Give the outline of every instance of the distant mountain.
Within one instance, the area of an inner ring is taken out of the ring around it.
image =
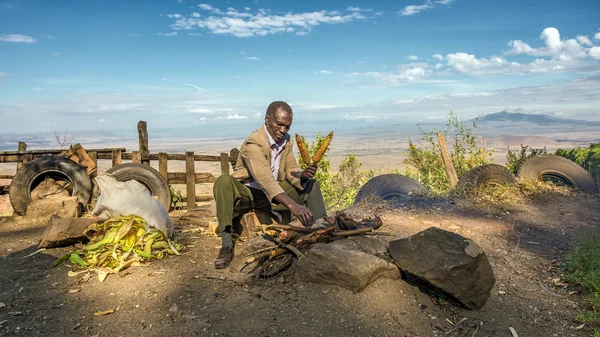
[[[510,113],[512,112],[501,111],[503,112],[494,113],[482,116],[478,121],[478,123],[495,122],[521,122],[532,123],[542,125],[557,125],[574,124],[591,126],[589,125],[600,125],[600,122],[594,122],[582,120],[559,118],[543,114]]]

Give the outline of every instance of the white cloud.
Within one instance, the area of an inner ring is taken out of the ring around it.
[[[198,86],[191,84],[187,83],[183,83],[186,85],[192,87],[201,91],[206,91],[204,92],[208,91]]]
[[[512,61],[502,56],[478,57],[472,54],[461,52],[449,54],[444,57],[438,54],[434,55],[436,59],[446,60],[446,64],[458,73],[475,76],[505,74],[518,74],[564,72],[577,72],[592,73],[600,71],[600,63],[590,62],[589,58],[598,59],[598,47],[585,47],[592,44],[586,36],[579,36],[575,39],[562,39],[559,30],[550,26],[541,32],[540,37],[544,42],[544,47],[535,48],[520,40],[512,40],[507,44],[511,49],[505,52],[505,56],[524,55],[538,57],[530,62],[520,62]]]
[[[421,5],[411,5],[407,6],[397,14],[404,16],[410,16],[418,13],[430,9],[434,7],[428,4],[425,4]]]
[[[587,36],[582,36],[580,35],[576,37],[577,41],[581,44],[585,46],[591,47],[593,44]]]
[[[200,33],[188,33],[189,36],[201,36],[204,34]]]
[[[410,5],[405,7],[400,11],[397,14],[401,16],[409,16],[417,14],[420,12],[432,9],[440,5],[449,5],[455,0],[438,0],[436,1],[428,1],[422,5]]]
[[[439,61],[443,61],[444,59],[443,55],[439,54],[436,54],[432,55],[433,58]]]
[[[374,10],[370,9],[361,9],[360,7],[350,6],[345,10],[353,12],[371,12]]]
[[[237,114],[233,114],[235,115],[228,115],[227,118],[228,120],[232,119],[239,120],[247,119],[249,117],[247,116],[241,116]]]
[[[48,35],[47,38],[50,39],[59,39],[57,37],[50,35]]]
[[[597,60],[600,60],[600,48],[599,46],[595,46],[590,49],[589,54],[591,57]]]
[[[331,75],[332,73],[332,71],[326,70],[321,70],[314,73],[316,74],[327,75]]]
[[[165,36],[169,37],[170,36],[175,36],[179,34],[176,32],[164,33],[160,32],[155,35],[161,36]]]
[[[376,72],[356,73],[351,73],[350,76],[358,76],[369,77],[381,85],[394,86],[400,85],[406,83],[416,82],[424,77],[426,73],[425,69],[421,67],[410,67],[405,69],[401,68],[397,73]]]
[[[594,37],[595,40],[600,40],[600,32],[599,32],[595,34]]]
[[[16,43],[33,43],[37,41],[33,38],[33,37],[25,35],[17,34],[9,34],[5,35],[0,35],[0,41]]]
[[[102,118],[97,121],[102,123],[103,121],[104,123],[104,118]]]
[[[5,76],[8,74],[0,72],[0,79]]]
[[[253,56],[251,57],[246,57],[247,60],[262,60],[258,57]]]
[[[576,39],[570,39],[562,40],[558,29],[553,27],[549,27],[544,29],[540,35],[540,38],[544,40],[546,47],[534,48],[528,44],[520,40],[514,40],[509,42],[508,45],[512,49],[504,53],[507,55],[516,55],[525,54],[531,56],[543,57],[544,56],[566,61],[584,58],[586,54],[586,48],[578,41],[583,39],[586,43],[591,41],[586,37],[581,36]]]
[[[138,37],[141,35],[137,33],[128,33],[128,36],[133,37]]]
[[[406,58],[413,61],[414,61],[418,60],[418,56],[414,55],[411,55]]]
[[[170,14],[166,16],[176,21],[170,27],[175,30],[188,30],[200,28],[205,29],[214,34],[231,35],[238,37],[264,36],[274,34],[291,33],[300,36],[310,33],[314,27],[324,24],[340,24],[362,19],[369,19],[364,13],[370,11],[351,6],[344,14],[337,11],[319,11],[299,13],[272,14],[269,10],[261,9],[251,12],[249,8],[244,11],[238,11],[233,8],[229,8],[224,11],[207,4],[201,4],[197,7],[208,14],[197,13],[187,16],[179,14]]]

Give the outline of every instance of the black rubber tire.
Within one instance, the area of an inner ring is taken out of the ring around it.
[[[362,200],[368,197],[374,196],[386,200],[391,199],[395,197],[408,195],[415,191],[423,190],[427,189],[414,179],[398,174],[385,174],[373,178],[363,185],[363,186],[358,192],[355,198],[354,205],[358,204]]]
[[[473,190],[488,185],[498,185],[513,184],[517,182],[517,179],[513,172],[503,166],[496,164],[486,164],[475,167],[462,175],[459,180],[457,186],[469,190]]]
[[[90,200],[93,186],[91,180],[86,171],[82,166],[67,158],[59,156],[44,156],[27,163],[16,173],[11,183],[9,194],[10,201],[15,213],[22,216],[26,214],[28,205],[31,203],[31,191],[43,181],[47,175],[57,180],[67,181],[72,185],[69,189],[70,195],[78,198],[79,203],[85,206]]]
[[[123,182],[134,179],[144,185],[150,192],[152,196],[156,196],[158,200],[164,207],[167,212],[170,210],[172,201],[171,191],[168,183],[164,177],[155,169],[147,165],[136,163],[128,163],[113,167],[106,171],[119,181]]]
[[[518,171],[518,175],[519,179],[550,179],[557,180],[567,185],[589,192],[598,192],[598,186],[594,180],[588,172],[578,164],[564,157],[553,155],[537,155],[525,161]]]

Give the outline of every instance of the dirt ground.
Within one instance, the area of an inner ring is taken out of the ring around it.
[[[176,241],[187,245],[182,256],[173,256],[146,266],[130,268],[119,276],[111,275],[101,284],[95,276],[67,277],[67,264],[50,269],[52,262],[71,248],[50,249],[33,255],[47,220],[17,217],[0,217],[0,336],[336,336],[511,336],[510,326],[521,336],[592,336],[593,327],[575,322],[574,317],[585,308],[579,287],[561,282],[561,266],[576,237],[600,226],[600,198],[591,194],[554,195],[539,201],[485,212],[462,208],[452,201],[415,198],[397,201],[380,210],[386,231],[397,235],[386,240],[404,237],[434,226],[458,233],[475,241],[484,249],[494,269],[496,284],[488,301],[481,310],[471,311],[452,305],[400,279],[381,279],[358,294],[336,286],[296,282],[284,277],[240,283],[229,270],[215,270],[212,263],[221,243],[218,238],[203,233],[208,221],[204,212],[175,211],[172,215],[177,225]],[[354,211],[367,216],[376,205]],[[98,317],[93,313],[113,309],[114,313]]]

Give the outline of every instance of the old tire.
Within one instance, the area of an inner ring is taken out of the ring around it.
[[[578,164],[564,157],[553,155],[538,155],[527,160],[518,171],[518,175],[519,179],[546,179],[560,182],[569,186],[590,192],[598,192],[598,187],[596,183],[589,173]]]
[[[457,186],[469,190],[473,190],[486,185],[498,185],[513,184],[517,182],[516,176],[510,170],[503,166],[495,164],[485,164],[476,167],[463,174],[459,180]]]
[[[355,205],[365,198],[373,196],[386,200],[396,197],[408,195],[415,191],[424,190],[424,186],[414,179],[398,174],[385,174],[373,178],[366,183],[357,193],[354,203]]]
[[[81,166],[68,158],[57,156],[43,156],[43,157],[33,160],[24,165],[15,175],[11,183],[9,194],[10,200],[15,213],[19,215],[26,215],[28,205],[32,202],[31,193],[46,177],[51,177],[56,180],[68,181],[71,185],[68,189],[71,196],[75,196],[81,204],[85,206],[90,200],[92,189],[92,183],[85,169]]]
[[[134,179],[144,185],[150,192],[152,196],[156,196],[158,200],[164,207],[167,212],[171,209],[172,198],[169,185],[163,176],[155,169],[147,165],[136,163],[128,163],[113,167],[106,171],[119,181],[123,182]]]

